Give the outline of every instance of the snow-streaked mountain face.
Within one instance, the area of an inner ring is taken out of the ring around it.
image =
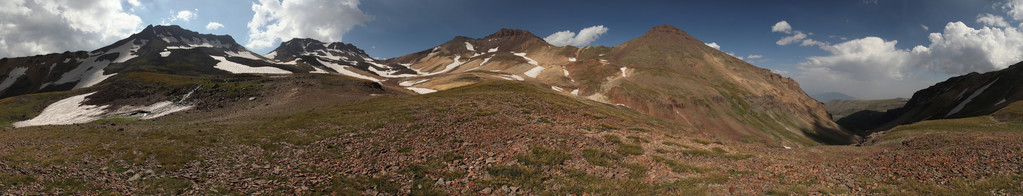
[[[351,44],[347,44],[339,42],[327,43],[312,39],[300,39],[296,38],[282,43],[279,47],[267,54],[265,56],[281,62],[287,62],[299,64],[307,64],[326,72],[336,73],[362,79],[379,82],[392,78],[412,77],[418,74],[404,66],[393,64],[385,64],[377,60],[370,57],[362,50]]]
[[[984,73],[972,73],[952,78],[916,92],[912,97],[902,108],[889,110],[878,120],[871,131],[884,131],[902,125],[927,120],[962,118],[977,116],[989,115],[1007,106],[1012,103],[1023,99],[1023,63],[1018,63],[1005,69]]]
[[[282,74],[316,72],[320,69],[305,65],[276,61],[250,51],[236,42],[230,35],[220,35],[202,34],[184,29],[178,26],[149,26],[143,30],[124,39],[102,48],[88,52],[84,51],[0,59],[0,98],[32,93],[70,90],[94,86],[120,73],[137,72],[150,72],[189,75],[207,75],[253,73],[260,74]]]

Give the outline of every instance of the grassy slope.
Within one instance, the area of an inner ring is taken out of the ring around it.
[[[878,138],[874,138],[873,143],[880,144],[892,144],[928,134],[954,132],[1018,132],[1023,130],[1023,123],[1019,120],[1023,110],[1023,102],[1015,102],[991,115],[953,119],[944,119],[923,121],[907,125],[902,125],[887,131]]]
[[[82,125],[34,127],[0,131],[0,190],[18,192],[174,194],[227,194],[288,193],[308,187],[294,194],[367,194],[372,192],[426,194],[470,194],[489,191],[499,193],[501,186],[516,187],[523,193],[542,194],[596,193],[606,195],[682,194],[687,195],[721,194],[904,193],[947,194],[1007,190],[1015,194],[1018,176],[1002,175],[979,179],[969,178],[945,186],[908,179],[888,180],[885,176],[847,175],[848,167],[834,163],[870,163],[874,155],[860,151],[879,151],[886,147],[814,147],[792,151],[765,148],[756,144],[722,143],[676,123],[644,115],[622,108],[564,96],[537,86],[513,82],[486,82],[425,95],[409,96],[390,94],[359,88],[339,89],[335,86],[363,85],[362,81],[334,77],[315,77],[304,80],[275,80],[257,81],[259,99],[292,98],[291,102],[278,103],[236,101],[225,104],[223,109],[175,114],[153,121],[110,119]],[[315,102],[325,95],[309,92],[361,94],[348,101],[331,97],[332,102]],[[144,170],[156,170],[135,181],[124,180]],[[272,110],[284,112],[263,112],[264,103]],[[869,188],[879,183],[891,185]],[[454,185],[437,184],[442,179],[450,184]]]

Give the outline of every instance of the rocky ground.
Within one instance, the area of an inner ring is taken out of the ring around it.
[[[6,194],[68,194],[87,195],[110,194],[206,195],[240,194],[365,195],[645,195],[854,194],[970,194],[1023,195],[1023,133],[1015,131],[929,134],[890,144],[871,146],[821,146],[792,148],[719,139],[688,127],[633,112],[628,109],[569,98],[533,86],[507,83],[487,83],[419,96],[405,96],[395,90],[379,89],[344,95],[331,94],[330,87],[357,88],[346,81],[315,79],[264,81],[252,99],[226,100],[223,106],[197,110],[151,121],[108,120],[78,125],[7,129],[0,133],[0,190]],[[323,101],[323,96],[344,96],[344,102]]]

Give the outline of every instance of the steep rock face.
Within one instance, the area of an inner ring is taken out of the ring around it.
[[[887,130],[899,125],[907,124],[926,120],[959,118],[986,115],[990,114],[1015,102],[1023,99],[1023,63],[1018,63],[1005,69],[986,73],[972,73],[951,78],[927,88],[916,92],[908,102],[901,108],[888,111],[880,121],[884,122],[871,131],[878,131]]]
[[[483,38],[476,39],[459,36],[434,48],[388,60],[385,63],[406,65],[417,72],[418,76],[402,79],[399,84],[410,89],[442,90],[493,79],[526,81],[549,85],[552,90],[568,95],[626,107],[645,113],[677,121],[693,128],[716,134],[726,138],[772,143],[791,146],[824,143],[852,143],[852,136],[838,127],[829,117],[822,104],[806,95],[795,81],[754,66],[710,47],[673,26],[663,25],[651,29],[646,35],[614,47],[555,47],[527,31],[504,29]]]

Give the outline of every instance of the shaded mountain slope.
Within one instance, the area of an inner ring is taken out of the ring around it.
[[[916,92],[913,96],[902,108],[890,110],[879,120],[883,124],[878,124],[874,130],[887,130],[900,125],[928,120],[961,118],[988,115],[1005,107],[1012,103],[1023,99],[1023,63],[1018,63],[1002,70],[983,73],[972,73],[951,78],[927,88]]]

